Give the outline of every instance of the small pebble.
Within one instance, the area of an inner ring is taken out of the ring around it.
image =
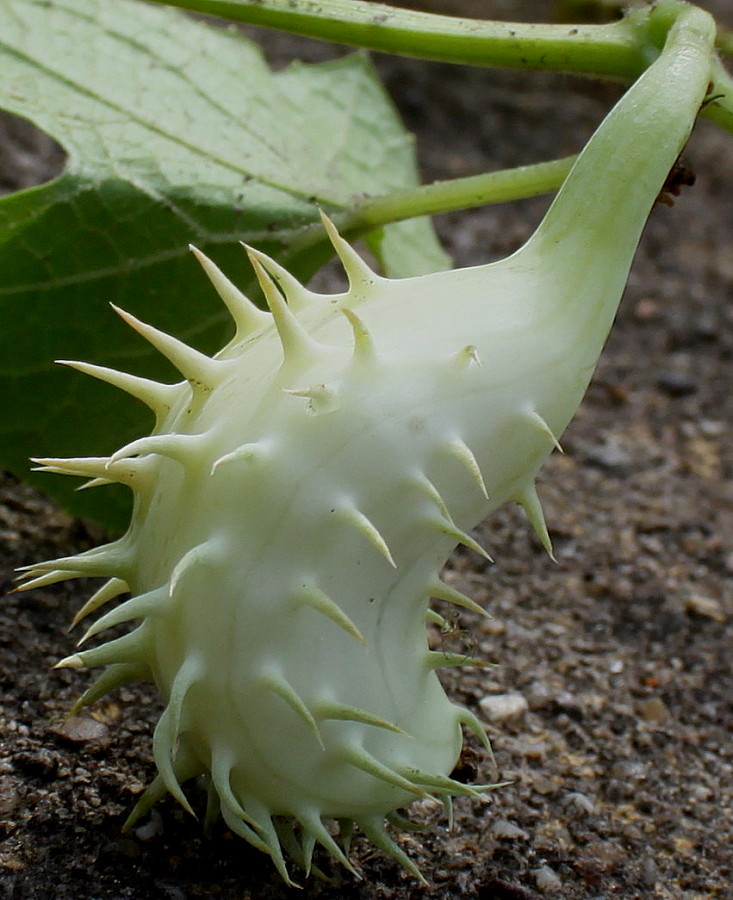
[[[633,312],[634,317],[639,321],[654,321],[660,318],[661,313],[659,305],[653,298],[643,298],[637,302]]]
[[[641,868],[641,876],[644,883],[647,887],[652,888],[655,886],[658,876],[658,869],[653,857],[646,857],[643,861]]]
[[[685,373],[673,370],[662,373],[657,383],[660,389],[669,396],[674,397],[681,397],[689,395],[696,392],[698,387],[695,381]]]
[[[89,717],[72,716],[60,724],[49,729],[54,735],[74,744],[88,743],[93,742],[97,744],[107,743],[110,739],[108,726]]]
[[[519,716],[526,712],[529,707],[528,703],[524,696],[518,693],[506,693],[508,694],[488,695],[478,702],[482,711],[487,718],[494,721],[502,721]]]
[[[533,871],[534,878],[538,889],[544,893],[555,893],[561,890],[562,885],[561,880],[557,873],[549,865],[543,865]]]
[[[547,776],[540,772],[537,772],[532,775],[531,780],[532,786],[534,791],[542,796],[546,796],[553,793],[557,790],[558,786],[557,778],[552,778]]]
[[[592,841],[577,852],[574,866],[588,884],[599,884],[604,877],[616,870],[625,855],[623,849],[611,841]]]
[[[157,810],[153,809],[150,814],[149,819],[142,825],[136,828],[134,832],[135,836],[140,840],[145,842],[150,840],[163,832],[163,821],[161,815]]]
[[[526,840],[530,839],[528,833],[513,823],[505,819],[498,819],[491,825],[491,832],[496,838],[506,840],[518,840],[516,839]]]
[[[580,702],[576,696],[568,691],[561,691],[556,696],[555,701],[559,709],[563,710],[564,712],[579,713],[583,710]]]
[[[4,817],[8,817],[18,809],[22,803],[22,797],[19,790],[21,783],[18,779],[3,776],[0,780],[0,816]]]
[[[555,696],[555,692],[545,683],[539,680],[533,680],[526,690],[526,697],[530,709],[535,710],[547,707],[553,700]],[[732,556],[732,572],[733,570],[733,554]]]
[[[727,619],[721,603],[718,599],[698,594],[690,594],[685,601],[685,607],[687,611],[715,621],[723,625]]]
[[[493,618],[482,620],[479,626],[480,631],[484,634],[495,636],[499,636],[504,634],[506,630],[506,624],[502,620],[491,617]]]
[[[639,701],[637,707],[640,715],[645,721],[655,723],[663,723],[670,717],[669,709],[661,698],[657,697],[652,697]]]
[[[705,437],[711,438],[720,437],[727,431],[727,424],[723,421],[717,420],[703,419],[698,424],[699,432]]]
[[[644,763],[637,760],[621,760],[613,765],[612,770],[613,777],[626,782],[644,780],[647,776],[647,767]]]
[[[580,792],[569,792],[564,799],[565,805],[576,815],[589,815],[595,813],[595,807],[593,801],[586,795]]]
[[[690,796],[693,801],[702,802],[710,801],[714,796],[714,791],[706,785],[697,783],[690,786]]]
[[[528,760],[539,761],[544,760],[548,752],[548,747],[543,741],[518,740],[515,745],[514,752]]]
[[[632,461],[632,456],[615,441],[610,439],[604,443],[588,447],[586,453],[588,461],[603,469],[613,473],[620,474],[626,471],[630,468]]]

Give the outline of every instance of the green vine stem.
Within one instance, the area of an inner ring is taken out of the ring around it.
[[[348,211],[333,217],[341,232],[350,237],[355,237],[380,226],[410,218],[525,198],[551,192],[559,188],[564,181],[577,158],[573,155],[550,161],[432,183],[383,195],[357,198]]]
[[[358,239],[383,226],[420,216],[431,215],[536,196],[557,190],[563,184],[577,158],[577,154],[554,160],[465,177],[441,181],[380,195],[353,197],[348,209],[337,211],[329,210],[329,215],[342,235],[351,240]],[[290,232],[284,240],[291,255],[306,252],[323,240],[323,227],[319,221]]]
[[[733,29],[718,27],[717,47],[720,52],[728,56],[733,56]]]
[[[701,114],[728,132],[733,133],[733,79],[720,61],[716,58],[713,62],[713,76],[710,95],[714,99],[702,110]]]
[[[649,64],[630,18],[604,25],[564,25],[512,23],[466,19],[393,7],[366,0],[154,0],[168,5],[233,21],[276,29],[371,50],[437,61],[474,65],[549,70],[599,75],[627,81],[637,76]]]
[[[634,80],[658,54],[673,23],[694,5],[682,0],[662,0],[657,5],[634,10],[617,22],[599,25],[562,25],[500,22],[459,18],[392,7],[366,0],[152,0],[171,6],[246,24],[267,27],[372,50],[432,60],[462,64],[568,72],[628,82]],[[716,65],[710,95],[712,99],[703,109],[701,114],[733,134],[733,82],[721,64]],[[722,35],[723,47],[730,46]]]

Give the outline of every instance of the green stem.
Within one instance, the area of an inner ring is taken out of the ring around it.
[[[728,56],[733,56],[733,29],[719,27],[716,45],[720,52]]]
[[[457,18],[388,6],[367,0],[154,0],[175,7],[243,23],[273,28],[315,38],[388,53],[463,64],[574,72],[625,80],[636,77],[648,65],[636,31],[627,19],[604,25],[565,25],[510,23]]]
[[[558,189],[567,176],[578,156],[569,156],[556,160],[439,182],[377,196],[366,197],[356,200],[349,211],[333,217],[344,236],[353,237],[380,226],[406,219],[534,196]]]
[[[703,108],[702,115],[727,131],[733,134],[733,79],[719,60],[715,58],[712,69],[712,87],[709,96],[717,98]]]
[[[655,7],[636,10],[617,22],[599,25],[561,25],[500,22],[458,18],[392,7],[367,0],[150,0],[159,3],[238,22],[283,30],[305,36],[373,50],[437,61],[474,65],[568,72],[629,82],[637,78],[657,55],[673,22],[693,6],[684,0],[662,0]],[[730,78],[721,65],[716,67],[711,94],[720,98],[703,108],[702,115],[733,134],[733,95]],[[724,31],[719,38],[724,51],[730,52],[731,39]]]

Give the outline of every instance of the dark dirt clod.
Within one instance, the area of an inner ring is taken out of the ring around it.
[[[481,799],[457,801],[454,829],[445,831],[440,811],[427,802],[415,803],[410,815],[432,828],[400,839],[433,886],[426,890],[360,839],[352,852],[364,880],[357,882],[321,859],[333,883],[311,882],[301,893],[285,889],[266,858],[218,825],[210,835],[168,799],[127,836],[119,832],[125,816],[152,775],[151,732],[160,707],[149,687],[127,689],[98,704],[80,722],[63,718],[88,678],[50,667],[74,646],[66,627],[89,591],[78,582],[5,598],[0,631],[0,897],[16,900],[174,900],[308,897],[320,900],[398,900],[464,898],[487,900],[611,900],[722,900],[733,897],[732,797],[733,471],[733,139],[702,122],[685,153],[698,181],[676,198],[675,208],[657,207],[645,234],[619,318],[583,407],[542,475],[539,487],[559,562],[546,558],[517,510],[504,508],[479,530],[497,563],[490,568],[470,551],[453,556],[448,577],[493,613],[485,623],[465,614],[456,633],[437,637],[501,663],[500,669],[446,675],[450,695],[482,715],[480,701],[491,695],[520,695],[527,705],[488,724],[501,779],[513,783]],[[380,67],[418,141],[427,180],[562,155],[578,148],[619,92],[616,88],[554,75],[481,71],[380,58]],[[9,477],[0,486],[0,547],[4,587],[9,588],[13,567],[90,546],[94,535]],[[440,217],[438,228],[460,265],[505,256],[530,233],[547,201],[537,200]],[[15,167],[8,188],[47,176],[61,157],[48,141],[18,134],[15,122],[0,138]],[[549,10],[550,3],[426,0],[422,6],[528,18]],[[260,33],[277,59],[325,52],[312,44]],[[471,739],[464,773],[488,781],[497,775]],[[732,25],[727,0],[705,4]],[[194,785],[189,792],[196,810],[203,810],[204,790]]]

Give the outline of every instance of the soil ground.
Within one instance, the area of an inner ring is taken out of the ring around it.
[[[444,677],[448,692],[487,722],[500,778],[513,783],[480,801],[459,800],[453,830],[447,830],[440,809],[426,802],[411,809],[429,830],[400,839],[432,885],[426,889],[359,838],[352,847],[361,882],[321,860],[333,882],[312,881],[300,892],[284,887],[267,859],[221,827],[205,838],[199,824],[167,799],[128,836],[119,832],[126,813],[153,773],[150,736],[160,708],[150,687],[123,690],[71,723],[63,716],[87,679],[75,672],[50,668],[74,646],[66,626],[89,592],[80,582],[4,598],[0,632],[0,896],[15,900],[153,900],[283,898],[528,900],[552,895],[570,900],[703,900],[733,897],[733,744],[733,542],[733,306],[733,138],[701,123],[685,155],[698,180],[673,206],[656,208],[644,236],[615,329],[583,406],[541,476],[539,486],[558,561],[548,560],[516,509],[502,509],[478,530],[497,563],[489,567],[471,551],[453,556],[445,577],[487,607],[491,620],[462,615],[453,633],[430,635],[436,644],[483,655],[501,665],[487,672],[464,671]],[[555,75],[478,71],[405,60],[377,60],[410,128],[417,132],[425,179],[460,175],[576,151],[617,95],[617,88]],[[68,518],[40,496],[7,477],[0,487],[0,563],[6,588],[14,567],[91,546],[104,538],[94,527]],[[440,232],[459,265],[481,262],[509,253],[530,233],[548,201],[538,200],[440,217]],[[47,177],[59,159],[50,143],[10,124],[5,128],[2,157],[6,190]],[[550,4],[433,1],[433,8],[528,18],[548,12]],[[314,44],[264,35],[274,60],[323,54]],[[462,774],[481,782],[497,778],[477,743],[469,741]],[[518,711],[509,718],[490,719],[485,697],[518,694]],[[733,25],[727,0],[706,4]],[[202,810],[203,793],[193,790],[193,803]]]

